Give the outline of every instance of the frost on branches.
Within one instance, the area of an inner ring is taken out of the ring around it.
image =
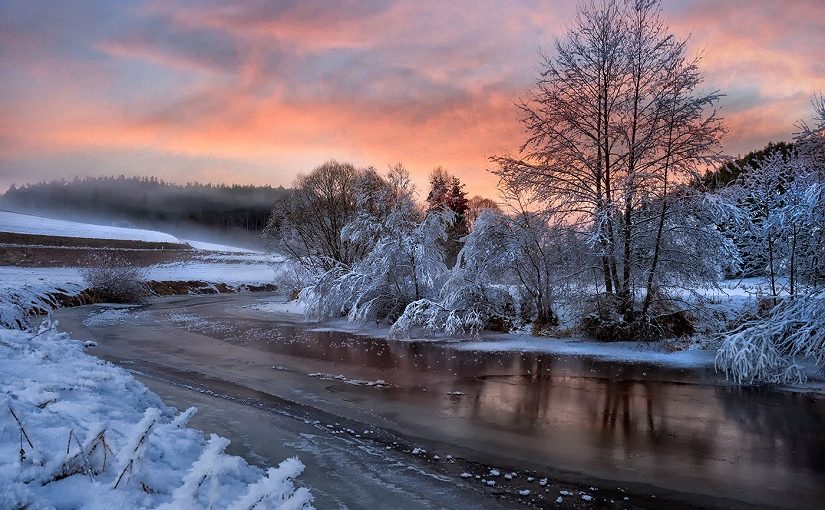
[[[752,257],[764,264],[763,272],[768,278],[773,306],[767,314],[747,322],[725,336],[716,359],[716,367],[738,383],[772,382],[785,383],[805,380],[805,374],[795,360],[806,357],[812,358],[820,369],[825,367],[825,215],[825,160],[821,157],[825,146],[825,104],[820,96],[815,102],[818,118],[815,127],[809,128],[804,124],[797,151],[786,158],[776,155],[769,158],[757,168],[751,168],[738,185],[745,207],[752,211],[749,229]],[[788,281],[787,286],[779,286],[779,281]]]
[[[456,264],[447,276],[438,292],[431,297],[417,300],[410,303],[392,327],[390,333],[391,337],[408,337],[414,328],[422,328],[430,333],[445,333],[449,335],[476,334],[486,327],[492,318],[517,314],[520,307],[520,297],[513,287],[503,284],[497,284],[497,276],[502,272],[501,255],[506,248],[504,238],[498,235],[499,216],[485,210],[477,219],[472,233],[466,238],[465,243],[458,255]]]
[[[443,243],[446,239],[447,229],[454,217],[449,209],[430,212],[422,219],[414,201],[414,189],[405,170],[399,166],[392,169],[384,180],[377,186],[360,191],[360,212],[342,231],[342,239],[353,244],[367,244],[372,247],[363,258],[351,264],[339,264],[321,275],[317,282],[303,290],[300,298],[305,304],[308,315],[319,318],[346,317],[352,321],[393,322],[411,301],[435,297],[447,272],[444,257]]]
[[[303,470],[303,465],[295,458],[265,472],[223,452],[229,440],[213,436],[206,442],[201,432],[185,426],[197,409],[192,408],[178,414],[125,371],[84,353],[82,344],[47,327],[38,332],[0,329],[0,508],[65,508],[88,509],[130,508],[219,509],[245,510],[274,508],[311,509],[312,496],[306,488],[295,488],[293,481]]]
[[[716,368],[739,384],[751,384],[761,382],[782,383],[805,382],[805,373],[797,363],[798,358],[811,357],[820,369],[825,368],[825,291],[820,291],[792,298],[787,298],[775,307],[767,317],[759,317],[744,324],[735,330],[727,334],[716,356]]]

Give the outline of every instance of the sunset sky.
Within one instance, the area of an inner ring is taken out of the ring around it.
[[[462,177],[472,194],[494,195],[495,178],[486,172],[488,156],[515,150],[522,136],[514,101],[536,81],[539,49],[549,48],[554,35],[561,35],[575,12],[576,1],[427,1],[421,0],[192,2],[184,0],[128,1],[17,1],[0,2],[0,193],[11,184],[84,175],[153,175],[176,182],[197,181],[289,185],[296,175],[332,158],[380,168],[402,161],[422,184],[431,168],[440,165]],[[825,90],[825,11],[820,0],[665,0],[665,12],[676,35],[691,35],[691,51],[703,51],[706,88],[717,88],[727,94],[722,104],[729,132],[723,146],[733,156],[791,136],[795,120],[810,117],[810,100],[815,91]]]

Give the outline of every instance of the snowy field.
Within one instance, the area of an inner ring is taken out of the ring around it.
[[[177,262],[153,265],[144,269],[147,280],[162,281],[201,281],[210,284],[226,284],[232,286],[270,284],[274,280],[277,257],[264,253],[207,243],[203,249],[198,247],[190,259]],[[48,293],[59,292],[69,295],[76,295],[86,288],[79,267],[36,267],[0,266],[0,326],[14,326],[20,318],[25,322],[26,311],[35,308],[47,310],[52,306],[44,297]]]
[[[216,252],[231,253],[254,254],[259,252],[248,249],[226,245],[192,240],[184,240],[184,242],[196,250]]]
[[[124,370],[83,353],[83,344],[49,329],[36,333],[0,329],[0,508],[62,508],[87,509],[140,508],[196,509],[311,508],[312,495],[307,488],[295,488],[292,480],[303,471],[303,464],[295,457],[265,471],[247,464],[243,459],[223,454],[230,441],[214,435],[207,440],[201,432],[187,427],[187,422],[197,410],[193,407],[181,413],[167,405]]]
[[[109,226],[53,219],[2,210],[0,210],[0,232],[49,236],[125,240],[182,244],[184,242],[176,237],[162,232],[140,229]]]

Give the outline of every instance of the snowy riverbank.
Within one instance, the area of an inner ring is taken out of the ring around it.
[[[534,336],[527,333],[500,333],[484,332],[471,339],[458,339],[444,335],[413,335],[409,338],[391,339],[390,327],[350,322],[344,319],[328,320],[318,323],[307,320],[304,315],[304,306],[297,300],[287,302],[284,297],[264,298],[257,304],[246,308],[268,314],[277,314],[289,317],[295,321],[310,322],[312,331],[336,331],[403,342],[416,341],[449,343],[450,347],[458,350],[488,352],[532,352],[576,356],[582,356],[626,362],[643,362],[669,366],[693,367],[713,366],[715,351],[702,349],[697,345],[687,345],[681,350],[668,349],[663,342],[599,342],[576,337],[566,337],[562,338]]]
[[[192,408],[181,413],[169,407],[126,371],[84,353],[82,344],[50,329],[38,333],[0,329],[0,501],[1,508],[59,508],[92,509],[117,508],[216,508],[249,509],[258,504],[258,508],[310,508],[312,497],[306,488],[295,488],[292,481],[304,468],[298,459],[288,459],[276,468],[265,472],[223,452],[230,441],[213,435],[207,441],[199,431],[187,428],[186,423],[196,410]]]

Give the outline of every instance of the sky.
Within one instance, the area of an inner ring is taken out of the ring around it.
[[[536,83],[540,51],[551,48],[553,37],[563,35],[576,11],[576,1],[408,0],[242,0],[230,2],[175,0],[122,1],[99,0],[69,1],[7,0],[0,2],[0,191],[26,182],[91,175],[153,175],[165,180],[290,185],[296,176],[331,158],[381,168],[402,161],[422,188],[431,169],[439,165],[462,178],[471,194],[495,196],[496,178],[487,171],[489,156],[516,151],[523,135],[514,103]],[[811,116],[810,98],[825,87],[825,11],[820,0],[664,0],[664,12],[674,34],[690,38],[690,52],[703,54],[704,88],[725,92],[721,105],[729,132],[722,143],[729,155],[743,154],[773,141],[791,139],[795,122]]]

